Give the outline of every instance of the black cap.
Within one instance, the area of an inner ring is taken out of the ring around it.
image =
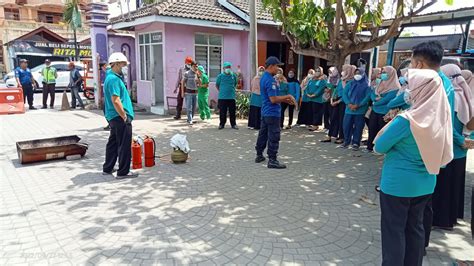
[[[50,59],[46,59],[45,62],[46,63],[50,63],[51,62]]]
[[[22,63],[26,63],[29,61],[26,59],[20,59],[19,62]]]
[[[266,66],[275,65],[284,65],[278,58],[274,56],[271,56],[267,58],[266,63],[265,61]]]

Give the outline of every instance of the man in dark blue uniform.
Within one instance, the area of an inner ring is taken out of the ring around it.
[[[18,62],[20,62],[20,66],[15,69],[15,75],[17,83],[19,88],[22,88],[24,100],[24,104],[28,99],[29,109],[33,110],[37,109],[33,106],[33,86],[36,86],[35,81],[29,68],[28,67],[28,62],[26,59],[22,59]]]
[[[260,81],[260,86],[262,103],[261,112],[262,115],[261,126],[258,137],[256,147],[257,156],[255,160],[256,163],[261,163],[267,159],[262,155],[268,143],[267,153],[269,158],[268,168],[283,169],[287,166],[277,161],[277,156],[279,145],[281,128],[280,127],[281,107],[280,103],[286,103],[292,105],[296,104],[294,97],[290,95],[278,96],[279,89],[276,81],[273,76],[277,74],[279,66],[283,65],[278,58],[271,56],[266,61],[266,70]]]

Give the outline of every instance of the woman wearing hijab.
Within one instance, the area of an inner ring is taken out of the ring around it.
[[[198,66],[199,73],[198,77],[200,78],[200,85],[198,88],[198,105],[200,113],[200,118],[203,120],[207,120],[211,119],[211,112],[209,106],[208,100],[209,94],[208,85],[209,87],[209,80],[208,76],[205,71],[204,67],[200,65],[201,66]]]
[[[297,103],[298,101],[299,103],[300,91],[300,87],[299,82],[296,77],[294,69],[291,69],[288,73],[287,83],[288,85],[288,93],[294,97]],[[282,115],[281,116],[281,124],[283,127],[284,121],[284,114],[286,109],[288,108],[289,112],[289,119],[288,126],[285,127],[285,129],[290,129],[292,128],[294,112],[295,106],[284,103],[282,103],[281,106],[282,110],[281,111]]]
[[[307,94],[307,89],[309,81],[313,79],[314,77],[315,71],[312,69],[310,69],[306,78],[302,81],[301,85],[301,89],[300,108],[299,108],[297,124],[300,125],[305,125],[307,126],[312,125],[313,121],[312,103],[311,103],[310,99]]]
[[[474,116],[474,99],[470,88],[461,74],[461,70],[456,64],[449,64],[441,67],[441,71],[452,80],[455,94],[455,101],[454,108],[455,112],[453,124],[453,151],[454,155],[453,159],[445,168],[441,169],[436,181],[436,186],[433,195],[433,221],[432,225],[445,230],[452,230],[457,221],[457,218],[464,218],[464,199],[465,181],[467,146],[463,132],[465,126]]]
[[[347,64],[342,66],[342,70],[340,78],[338,82],[335,91],[334,89],[330,100],[333,111],[330,124],[329,136],[336,139],[335,144],[341,144],[344,142],[343,123],[345,113],[346,105],[343,100],[343,92],[350,87],[353,80],[354,74],[356,67],[351,65]],[[328,138],[321,142],[330,142],[332,139]]]
[[[391,66],[386,66],[381,69],[381,82],[371,91],[372,109],[369,119],[369,136],[367,144],[367,152],[373,152],[373,141],[378,132],[385,126],[386,122],[384,121],[384,117],[390,110],[387,105],[391,100],[395,98],[399,89],[401,88],[396,71],[396,69]]]
[[[356,151],[359,149],[363,130],[365,123],[365,114],[368,109],[368,102],[370,98],[370,89],[366,75],[363,68],[360,68],[355,70],[354,80],[347,89],[344,90],[343,95],[343,101],[345,102],[346,106],[343,124],[344,136],[344,143],[340,148],[348,148],[352,143],[352,149]]]
[[[327,135],[326,139],[319,141],[322,142],[331,142],[332,138],[338,139],[339,137],[339,105],[336,103],[338,99],[336,89],[340,80],[340,76],[339,72],[335,66],[329,68],[329,77],[327,85],[327,88],[329,92],[329,98],[327,103],[328,105],[330,116],[328,135]],[[342,140],[342,131],[341,129],[340,137]]]
[[[462,70],[461,73],[462,77],[464,78],[466,82],[469,86],[472,92],[474,93],[474,77],[473,73],[469,70]]]
[[[250,105],[248,125],[249,129],[260,129],[261,117],[261,109],[262,103],[260,93],[260,79],[266,69],[262,66],[258,67],[258,72],[251,82],[251,92]]]
[[[371,75],[371,79],[370,86],[374,89],[381,81],[380,75],[382,71],[382,69],[380,68],[373,68],[372,71]]]
[[[315,75],[313,79],[308,82],[307,91],[307,96],[309,97],[312,104],[313,120],[312,125],[314,126],[309,130],[316,131],[322,125],[322,121],[324,110],[324,102],[323,95],[327,86],[327,82],[324,75],[322,67],[318,67],[315,71]]]
[[[452,128],[445,125],[451,125],[450,106],[441,79],[436,71],[425,69],[409,69],[408,79],[410,95],[408,101],[412,104],[409,109],[396,117],[380,131],[375,140],[375,151],[386,154],[383,165],[381,177],[381,191],[380,196],[381,218],[382,250],[383,265],[422,265],[424,249],[424,240],[423,217],[425,207],[435,189],[436,179],[440,167],[448,163],[453,158],[452,147]]]
[[[405,110],[409,108],[409,104],[407,104],[406,99],[405,101],[406,96],[404,92],[407,87],[408,87],[407,74],[408,69],[406,68],[401,70],[401,77],[399,78],[399,82],[401,86],[395,98],[392,99],[387,105],[387,107],[391,110],[396,109],[398,109],[394,111],[402,110]]]

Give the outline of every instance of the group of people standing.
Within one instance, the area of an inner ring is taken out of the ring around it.
[[[428,246],[432,228],[452,230],[458,219],[464,219],[464,198],[467,150],[474,148],[474,75],[468,70],[462,70],[458,65],[452,64],[441,66],[444,51],[439,41],[420,43],[414,47],[410,67],[401,71],[401,76],[391,65],[372,70],[370,81],[363,66],[343,65],[340,75],[336,67],[331,67],[327,77],[321,67],[309,70],[304,80],[300,83],[294,77],[294,71],[288,72],[288,80],[284,77],[281,69],[273,68],[280,62],[267,63],[266,68],[260,67],[258,75],[252,80],[250,116],[248,126],[260,130],[256,146],[257,154],[256,163],[265,161],[262,152],[268,141],[269,168],[286,168],[276,160],[280,130],[292,126],[293,109],[290,108],[289,126],[283,127],[285,106],[292,105],[292,99],[296,99],[295,104],[299,110],[297,124],[308,126],[311,131],[322,125],[324,114],[328,113],[327,137],[320,142],[336,142],[341,147],[359,151],[363,131],[366,125],[369,131],[366,152],[371,153],[385,154],[380,183],[377,187],[380,197],[383,265],[421,265]],[[280,121],[279,126],[275,126],[274,117]],[[268,118],[268,108],[274,112]]]
[[[201,120],[205,121],[211,119],[211,111],[209,105],[209,78],[203,65],[199,65],[190,57],[186,57],[184,66],[179,69],[175,92],[177,95],[177,103],[175,120],[180,120],[184,99],[186,103],[187,118],[187,122],[190,126],[194,124],[194,113],[198,104]],[[234,129],[238,129],[236,121],[236,91],[239,85],[239,78],[237,74],[232,71],[232,64],[229,62],[224,62],[223,67],[223,72],[217,76],[216,83],[216,87],[219,93],[218,100],[218,106],[220,114],[219,130],[224,129],[227,119],[227,114],[229,114],[231,127]]]

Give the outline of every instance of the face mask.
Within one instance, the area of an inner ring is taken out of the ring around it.
[[[402,77],[399,78],[399,81],[401,85],[403,85],[407,84],[407,82],[406,78],[402,76]]]
[[[390,78],[389,77],[387,73],[382,73],[381,75],[381,79],[382,81],[386,81]]]
[[[341,76],[345,76],[346,74],[345,70],[344,72],[343,70],[341,73]]]
[[[190,69],[191,67],[191,65],[187,64],[185,66],[186,69]]]
[[[124,66],[126,67],[122,67],[122,71],[121,69],[123,75],[127,75],[128,71],[128,67]]]
[[[260,76],[262,76],[264,72],[263,71],[259,71],[258,74]]]
[[[362,75],[358,74],[356,74],[355,76],[354,74],[354,78],[356,81],[360,81],[362,79]]]
[[[289,73],[288,76],[290,78],[294,78],[295,74],[294,76],[294,73]]]
[[[379,82],[383,81],[379,78],[376,78],[376,83],[377,85],[381,83]]]
[[[224,70],[225,74],[231,74],[232,72],[232,70],[228,68],[227,68]]]
[[[405,90],[404,94],[403,98],[404,96],[404,100],[406,104],[411,105],[412,105],[413,102],[412,101],[410,93],[408,90]]]
[[[321,72],[315,72],[315,77],[320,77],[321,76]]]
[[[312,74],[308,74],[308,78],[310,79],[314,78],[314,75]]]

